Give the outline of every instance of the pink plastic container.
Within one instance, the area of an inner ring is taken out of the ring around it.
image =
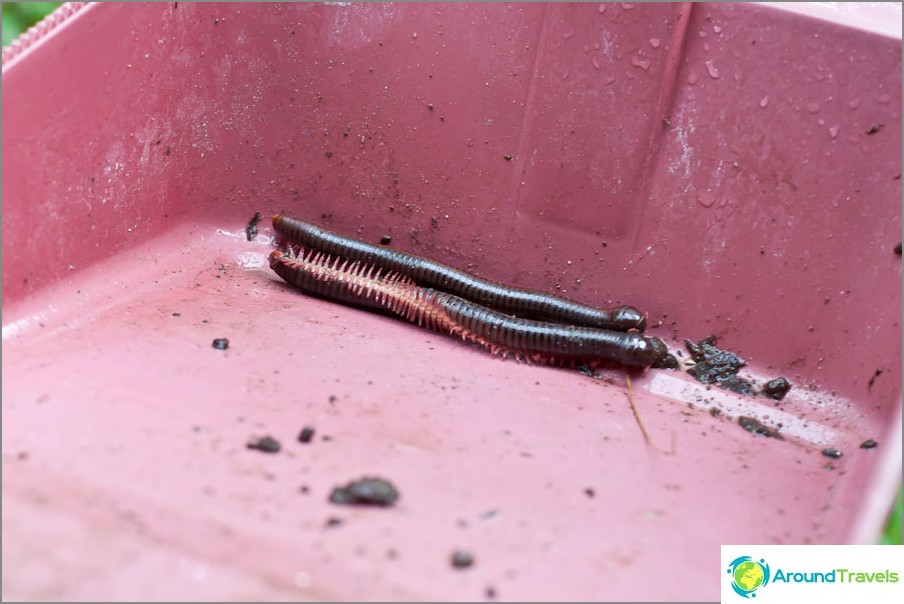
[[[901,255],[901,55],[900,5],[798,9],[754,4],[119,4],[69,5],[3,55],[3,593],[5,599],[718,599],[720,543],[873,543],[901,478]],[[632,304],[649,312],[650,331],[675,347],[716,333],[720,346],[748,359],[747,378],[788,377],[794,387],[782,403],[706,387],[681,372],[652,370],[633,380],[633,399],[657,449],[645,443],[628,403],[623,373],[602,382],[569,370],[519,365],[398,321],[304,296],[286,286],[265,266],[273,235],[266,220],[256,241],[247,242],[243,228],[254,212],[284,212],[370,242],[390,234],[393,245],[514,285],[552,291],[598,305]],[[343,507],[327,502],[332,488],[366,475],[388,478],[402,495],[390,509]],[[782,426],[783,441],[751,435],[736,424],[739,415]],[[247,440],[268,434],[283,443],[278,455],[249,450]],[[453,568],[449,558],[457,548],[474,554],[471,568]],[[317,429],[311,444],[295,440],[305,424]],[[229,338],[225,352],[211,347],[213,338]],[[844,453],[835,461],[820,453],[829,446]]]

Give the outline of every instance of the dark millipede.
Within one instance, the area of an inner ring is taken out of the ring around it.
[[[355,261],[409,277],[418,285],[449,293],[503,313],[536,320],[621,331],[645,329],[646,319],[640,311],[630,306],[620,306],[610,309],[601,309],[550,294],[505,285],[480,278],[455,268],[427,258],[342,236],[297,219],[282,215],[273,215],[273,226],[276,232],[288,241],[308,250],[320,251],[333,256]]]
[[[333,300],[376,309],[386,309],[411,322],[479,344],[495,354],[512,355],[520,359],[553,364],[580,362],[609,361],[633,368],[651,367],[668,350],[660,339],[636,333],[625,333],[590,327],[546,322],[507,315],[451,293],[419,286],[408,276],[361,262],[332,256],[322,251],[306,250],[297,254],[291,247],[286,251],[273,251],[270,256],[270,266],[282,279],[308,293]]]

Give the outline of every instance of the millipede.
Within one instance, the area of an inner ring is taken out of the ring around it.
[[[333,255],[318,249],[295,248],[290,245],[284,250],[274,250],[269,257],[270,266],[283,280],[307,293],[332,300],[379,310],[386,310],[413,323],[455,336],[488,349],[491,353],[539,363],[556,364],[603,361],[617,363],[628,368],[648,368],[669,351],[661,340],[635,332],[620,332],[593,327],[542,321],[506,314],[450,292],[422,286],[408,275],[349,258]]]
[[[482,306],[506,314],[529,319],[624,332],[631,331],[644,331],[646,324],[645,315],[635,308],[625,305],[608,309],[598,308],[551,294],[509,286],[481,278],[437,261],[406,252],[372,244],[337,234],[300,220],[278,213],[272,217],[273,228],[284,239],[305,249],[323,252],[330,256],[349,260],[408,277],[419,286],[454,295]]]

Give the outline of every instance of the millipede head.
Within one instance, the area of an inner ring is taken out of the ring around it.
[[[271,269],[282,262],[286,255],[282,250],[273,250],[269,256],[269,264]]]
[[[644,314],[636,308],[627,305],[623,305],[612,309],[614,322],[624,331],[632,330],[633,331],[644,332],[646,325],[646,318]]]

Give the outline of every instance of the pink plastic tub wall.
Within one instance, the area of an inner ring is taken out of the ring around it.
[[[820,8],[816,14],[756,4],[207,4],[71,5],[3,56],[3,597],[10,599],[717,599],[724,570],[719,565],[719,544],[874,542],[900,479],[901,429],[901,229],[901,6]],[[674,346],[711,335],[750,363],[742,374],[757,381],[785,375],[794,387],[780,404],[701,385],[682,372],[653,370],[633,379],[633,396],[654,445],[646,444],[628,404],[624,374],[613,370],[601,381],[573,371],[512,363],[396,320],[310,298],[285,286],[265,265],[273,235],[266,216],[281,211],[352,236],[420,253],[499,281],[554,292],[599,305],[632,304],[649,313],[650,330]],[[402,495],[387,509],[341,507],[327,501],[332,488],[363,476],[384,476]],[[782,428],[785,441],[755,436],[737,425],[742,414]],[[247,440],[268,434],[282,442],[277,455],[246,449]],[[257,210],[265,216],[260,237],[248,243],[243,227]],[[453,568],[449,558],[457,548],[474,554],[471,568]],[[317,429],[313,443],[296,441],[305,424]],[[213,349],[213,338],[229,338],[228,351]],[[828,446],[844,453],[837,461],[820,454]]]

